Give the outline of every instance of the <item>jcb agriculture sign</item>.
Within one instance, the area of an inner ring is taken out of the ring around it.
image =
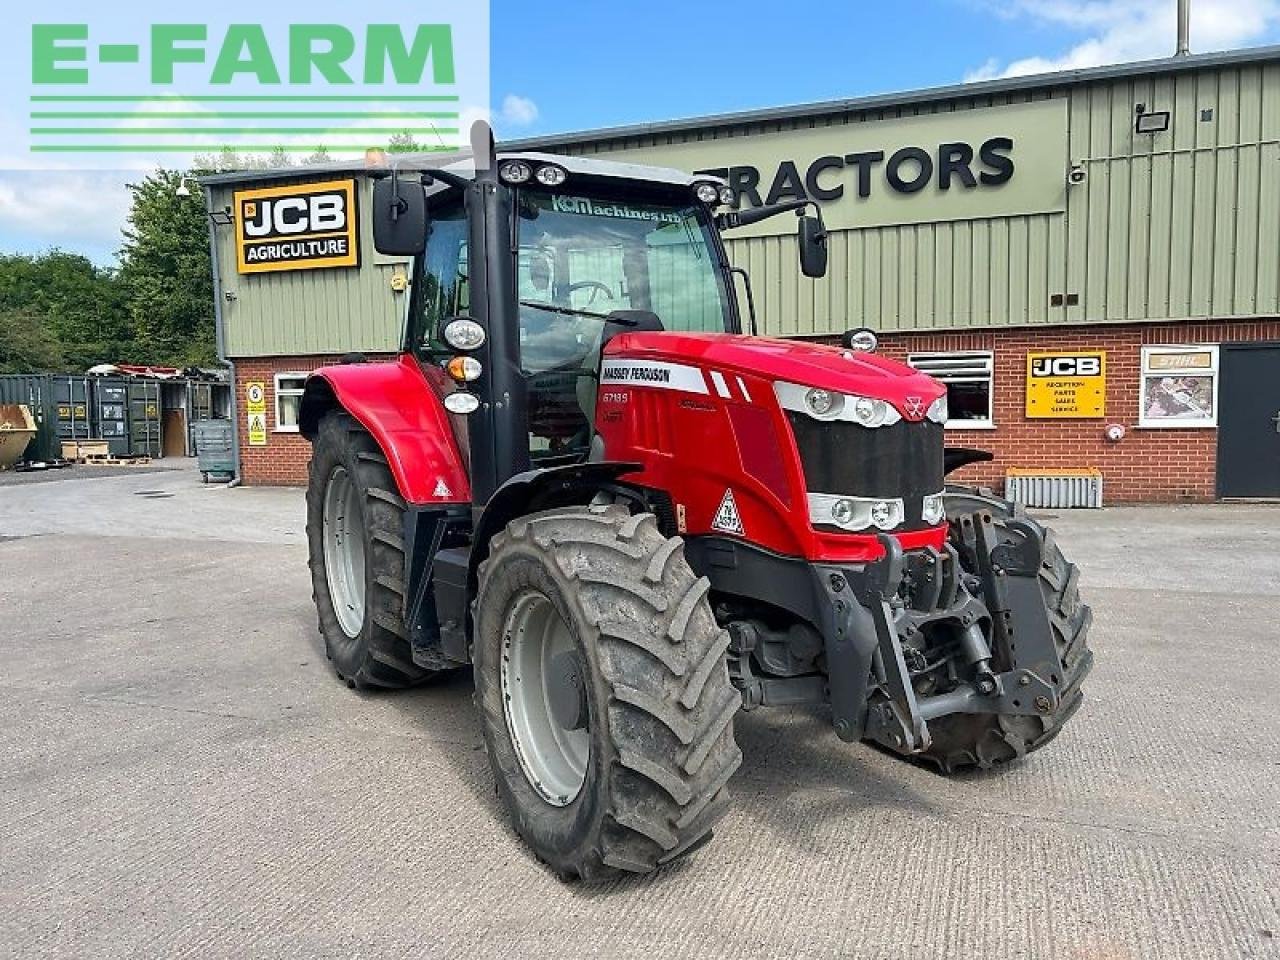
[[[234,195],[237,260],[241,274],[338,267],[359,266],[359,251],[354,180],[341,180],[308,184],[237,191]]]
[[[1105,416],[1106,372],[1106,351],[1091,352],[1028,353],[1026,400],[1026,417],[1033,418],[1078,419],[1099,418]]]

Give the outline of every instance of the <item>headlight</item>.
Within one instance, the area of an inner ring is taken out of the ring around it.
[[[924,496],[922,504],[922,521],[929,525],[937,525],[945,519],[944,493]]]
[[[844,399],[843,395],[819,388],[808,390],[805,396],[805,405],[813,416],[824,419],[829,419],[838,416],[844,405]]]
[[[927,418],[936,423],[945,424],[949,418],[948,399],[946,393],[933,402],[929,407],[926,414]]]
[[[732,206],[736,200],[735,191],[731,188],[726,186],[719,189],[719,201],[721,205],[728,206]]]
[[[818,387],[811,387],[777,381],[774,388],[781,407],[786,410],[805,414],[819,420],[852,422],[871,428],[891,425],[900,421],[902,417],[898,410],[886,401],[849,394]]]
[[[479,360],[470,356],[458,356],[450,359],[446,366],[447,371],[452,378],[459,382],[468,382],[476,380],[482,375],[483,368]]]
[[[881,400],[857,396],[854,400],[854,415],[857,422],[868,427],[877,427],[897,420],[896,410],[888,404]]]
[[[720,199],[720,189],[717,184],[709,182],[702,182],[695,185],[694,190],[695,195],[700,202],[707,205],[714,205],[718,203]]]
[[[542,185],[552,187],[561,185],[568,179],[568,173],[564,168],[554,164],[545,164],[538,167],[534,175],[536,180]]]
[[[445,407],[450,413],[466,415],[471,414],[480,407],[480,401],[475,394],[462,391],[447,394],[443,401]]]
[[[502,163],[499,167],[499,176],[506,184],[515,185],[527,182],[532,177],[532,169],[529,164],[521,160],[509,160]]]
[[[475,321],[465,318],[459,318],[451,321],[444,326],[443,337],[447,344],[456,350],[465,351],[473,350],[481,346],[485,341],[486,336],[484,328]]]
[[[897,528],[904,522],[905,516],[903,501],[899,498],[875,498],[843,497],[825,494],[810,494],[808,498],[810,519],[815,526],[836,526],[846,530],[859,531],[875,528],[887,531]]]

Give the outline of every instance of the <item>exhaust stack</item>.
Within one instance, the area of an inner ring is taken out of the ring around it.
[[[1190,54],[1189,38],[1190,30],[1190,0],[1178,0],[1177,27],[1177,45],[1176,56],[1182,57]]]

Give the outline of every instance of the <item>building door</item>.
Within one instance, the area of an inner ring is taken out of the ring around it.
[[[1246,344],[1223,344],[1220,349],[1220,361],[1217,490],[1219,497],[1280,497],[1280,342]]]

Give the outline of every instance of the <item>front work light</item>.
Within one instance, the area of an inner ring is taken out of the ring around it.
[[[868,328],[863,327],[847,331],[842,337],[843,344],[847,348],[862,352],[874,352],[878,346],[878,338],[875,332]]]
[[[717,184],[710,182],[701,182],[695,185],[694,190],[695,196],[701,203],[711,206],[718,204],[720,201],[720,189]]]
[[[465,391],[459,391],[446,395],[443,400],[444,407],[451,413],[465,415],[475,412],[480,407],[480,401],[476,395]]]
[[[550,187],[559,186],[567,180],[568,174],[564,168],[554,164],[545,164],[538,167],[534,174],[535,179],[542,185]]]
[[[518,185],[526,182],[532,177],[532,169],[529,164],[521,160],[509,160],[502,163],[499,167],[499,176],[506,183],[510,185]]]
[[[447,344],[455,350],[466,351],[477,349],[485,342],[486,336],[484,328],[473,320],[466,318],[457,318],[447,323],[443,330],[443,337]]]
[[[477,380],[483,372],[483,368],[479,360],[470,356],[456,356],[449,360],[446,366],[447,372],[456,381],[465,383]]]

